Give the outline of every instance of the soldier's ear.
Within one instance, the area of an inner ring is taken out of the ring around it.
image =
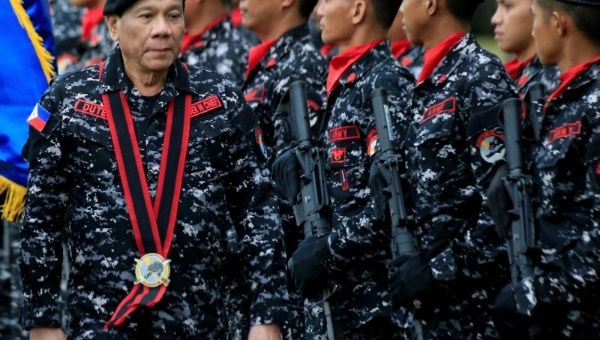
[[[120,18],[116,15],[108,15],[105,19],[106,24],[109,29],[110,35],[114,42],[119,42],[118,35],[119,30]]]
[[[439,0],[426,0],[427,10],[427,14],[428,12],[429,16],[433,16],[438,10],[439,6]]]
[[[571,17],[565,12],[561,10],[556,10],[551,13],[551,23],[553,28],[558,36],[563,37],[566,33],[575,28],[574,23]]]
[[[352,11],[352,23],[356,25],[356,24],[360,24],[365,19],[367,11],[367,4],[365,0],[356,0],[353,2]]]

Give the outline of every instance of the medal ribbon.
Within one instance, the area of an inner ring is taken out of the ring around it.
[[[156,253],[167,259],[174,233],[181,190],[189,137],[191,113],[191,95],[181,95],[175,98],[168,104],[167,117],[156,197],[152,202],[132,117],[127,101],[122,92],[111,92],[102,96],[116,157],[118,169],[137,247],[140,257],[148,253]],[[161,300],[166,290],[165,284],[152,288],[136,283],[125,298],[120,303],[110,319],[105,325],[105,329],[114,326],[120,326],[131,313],[141,306],[151,308]]]

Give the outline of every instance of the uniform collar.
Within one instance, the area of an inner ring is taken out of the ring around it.
[[[565,92],[570,89],[578,88],[589,82],[588,78],[582,76],[595,64],[600,63],[600,56],[598,56],[593,59],[589,61],[580,64],[573,67],[560,76],[560,83],[558,87],[547,99],[547,104],[555,100],[561,96]]]
[[[99,93],[104,93],[122,90],[125,90],[129,87],[126,79],[120,47],[117,45],[105,61],[100,80]],[[176,59],[173,65],[170,67],[165,85],[165,89],[171,89],[186,93],[196,93],[190,82],[187,69],[179,59]]]
[[[327,81],[327,94],[328,96],[339,83],[341,78],[345,75],[347,71],[372,50],[380,45],[386,45],[382,40],[377,40],[365,44],[353,47],[336,56],[331,59]],[[357,74],[354,73],[354,79],[344,79],[351,81],[355,80]]]
[[[412,45],[410,41],[407,39],[404,39],[400,40],[392,41],[390,44],[391,49],[392,53],[396,59],[400,58],[400,56],[404,54]]]
[[[88,9],[85,13],[82,18],[82,31],[81,36],[84,41],[87,41],[91,36],[93,29],[99,25],[103,20],[103,7],[99,6],[94,8]]]
[[[212,20],[200,33],[193,35],[186,33],[183,38],[181,49],[180,53],[184,53],[193,45],[197,45],[200,47],[204,45],[204,39],[210,32],[218,30],[225,22],[230,19],[228,15],[223,15]]]
[[[457,32],[450,35],[441,42],[436,46],[431,48],[424,53],[423,58],[424,62],[423,67],[417,81],[418,85],[423,82],[431,76],[440,63],[446,56],[467,34],[463,32]]]
[[[518,77],[522,74],[526,67],[527,67],[534,61],[535,57],[536,56],[534,56],[522,62],[521,62],[516,58],[513,59],[509,61],[504,65],[509,76],[512,80],[517,80]]]
[[[307,24],[303,24],[291,29],[278,38],[270,41],[264,42],[251,48],[248,54],[248,64],[246,68],[245,80],[249,79],[250,75],[255,71],[269,53],[273,54],[276,51],[286,51],[289,49],[285,46],[290,46],[293,42],[301,39],[309,34],[308,26]],[[274,57],[267,60],[268,66],[272,66],[276,64],[278,58]]]

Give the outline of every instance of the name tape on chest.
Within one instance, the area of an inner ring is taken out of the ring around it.
[[[581,134],[581,121],[579,120],[574,122],[565,124],[551,130],[548,138],[547,143],[550,144],[557,140],[562,139]]]
[[[457,102],[456,97],[451,97],[431,106],[426,109],[420,122],[422,125],[426,122],[443,113],[456,112]]]
[[[193,118],[205,114],[209,112],[217,109],[223,107],[223,105],[220,99],[216,94],[196,102],[191,104],[191,117]]]

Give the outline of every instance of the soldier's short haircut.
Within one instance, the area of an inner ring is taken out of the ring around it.
[[[388,29],[392,24],[396,16],[402,1],[400,0],[370,0],[373,6],[374,10],[375,17],[377,21],[383,28]]]
[[[545,8],[550,12],[557,9],[562,9],[572,18],[574,23],[578,30],[582,32],[584,36],[596,46],[600,46],[600,26],[600,7],[585,6],[562,2],[554,0],[537,0],[541,7]]]
[[[308,19],[313,11],[318,1],[319,0],[298,0],[299,2],[299,9],[300,13],[304,18]]]
[[[455,18],[464,23],[469,24],[471,21],[477,8],[481,1],[477,0],[446,0],[448,10]]]

